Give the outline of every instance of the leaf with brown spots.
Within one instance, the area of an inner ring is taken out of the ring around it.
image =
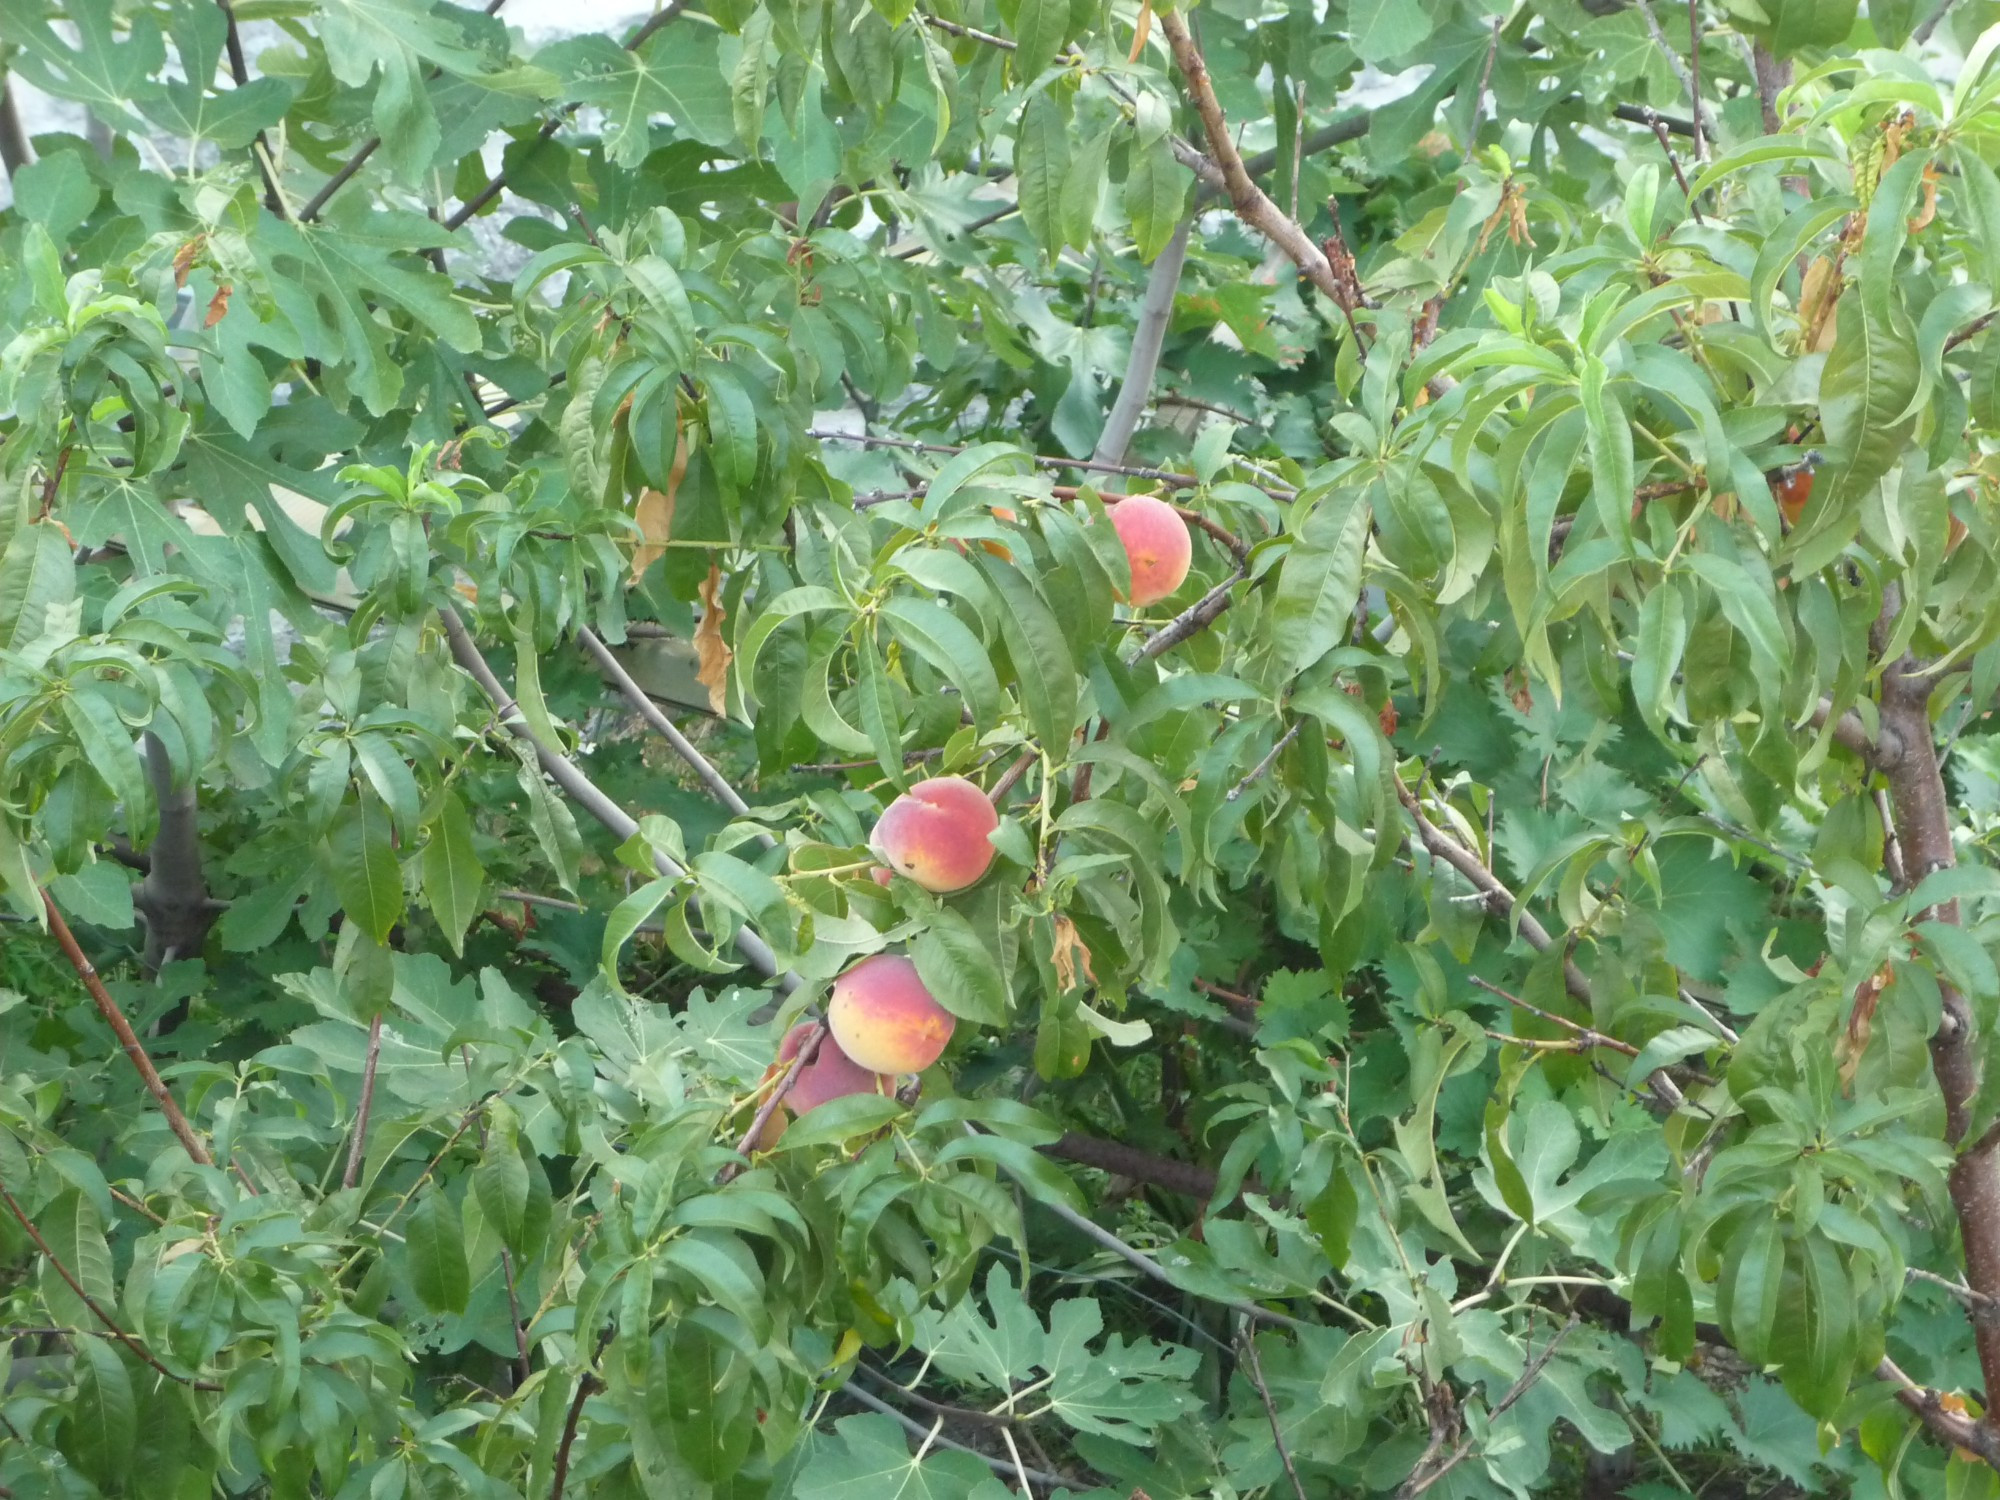
[[[733,653],[722,632],[722,622],[726,616],[720,597],[722,577],[717,566],[712,562],[707,577],[700,586],[702,613],[695,632],[694,641],[698,661],[697,678],[708,690],[712,711],[719,716],[726,716],[728,675]]]

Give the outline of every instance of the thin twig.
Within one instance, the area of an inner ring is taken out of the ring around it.
[[[1523,1397],[1552,1358],[1561,1342],[1581,1321],[1573,1313],[1569,1320],[1553,1334],[1544,1348],[1528,1361],[1521,1376],[1488,1412],[1488,1427]],[[1432,1487],[1471,1453],[1475,1439],[1468,1434],[1449,1456],[1420,1480],[1414,1474],[1398,1492],[1398,1500],[1412,1500]]]
[[[1476,143],[1483,115],[1486,96],[1496,61],[1504,17],[1496,14],[1492,19],[1489,44],[1475,97],[1474,109],[1465,147],[1470,151]]]
[[[626,700],[696,774],[712,797],[739,817],[748,817],[750,810],[746,802],[708,760],[679,730],[591,628],[582,626],[576,638]],[[776,847],[773,838],[760,832],[756,841],[765,849]]]
[[[1162,469],[1059,456],[1022,454],[1038,467],[1111,474],[1154,481],[1175,488],[1199,488],[1203,481],[1196,475]],[[887,436],[845,432],[812,427],[805,435],[815,440],[850,443],[870,447],[885,447],[953,456],[967,451],[966,445],[940,444]],[[1290,499],[1297,492],[1284,488],[1283,496]]]
[[[214,1166],[213,1159],[166,1087],[122,1010],[110,995],[47,890],[41,892],[50,929],[99,1011],[139,1074],[142,1082],[161,1108],[171,1129],[192,1159],[202,1166]]]
[[[494,175],[455,211],[443,220],[445,229],[455,232],[503,191],[509,183],[505,166]],[[637,29],[624,45],[624,50],[635,52],[659,30],[686,10],[689,0],[669,0],[668,4]],[[556,133],[574,110],[575,105],[565,105],[539,129],[537,141],[546,141]]]
[[[1245,1328],[1240,1344],[1251,1381],[1266,1411],[1276,1450],[1298,1500],[1310,1500],[1285,1441],[1281,1422],[1272,1396],[1261,1369],[1261,1362],[1257,1350],[1254,1330]]]
[[[1692,217],[1698,225],[1705,222],[1683,169],[1672,147],[1668,131],[1663,120],[1656,114],[1652,114],[1648,122],[1666,157]],[[1677,490],[1687,487],[1678,481],[1671,481]]]
[[[1713,135],[1713,122],[1708,118],[1705,104],[1700,97],[1698,82],[1667,37],[1658,20],[1651,0],[1638,0],[1638,4],[1650,35],[1684,89],[1689,91],[1694,117],[1693,132],[1697,140],[1701,140],[1704,130]]]
[[[1051,1490],[1070,1486],[1061,1477],[980,1452],[968,1446],[942,1436],[855,1384],[851,1383],[842,1388],[842,1394],[862,1405],[894,1420],[914,1435],[930,1440],[932,1445],[967,1454],[981,1461],[998,1474],[1013,1476],[1023,1481],[1040,1485]]]
[[[1917,1383],[1886,1355],[1878,1361],[1876,1377],[1895,1386],[1897,1399],[1917,1416],[1934,1437],[1949,1446],[1963,1448],[1978,1455],[1990,1465],[2000,1468],[2000,1433],[1985,1423],[1944,1407],[1940,1393]]]
[[[1952,7],[1954,0],[1941,0],[1933,12],[1921,23],[1916,27],[1911,36],[1912,41],[1920,45],[1927,43]]]
[[[1021,779],[1029,768],[1040,758],[1038,751],[1031,748],[1023,752],[996,781],[988,793],[989,800],[997,806]]]
[[[112,1336],[125,1345],[135,1356],[167,1378],[196,1389],[213,1391],[222,1389],[220,1383],[196,1379],[178,1374],[165,1366],[142,1344],[124,1330],[86,1289],[58,1256],[4,1184],[0,1184],[0,1195],[15,1218],[56,1272]]]
[[[379,1011],[371,1018],[361,1089],[351,1141],[343,1178],[343,1189],[351,1189],[357,1185],[365,1154],[365,1145],[375,1086],[381,1046],[382,1017]]]
[[[1469,982],[1529,1014],[1572,1033],[1579,1045],[1590,1047],[1602,1047],[1632,1058],[1639,1056],[1640,1049],[1619,1039],[1607,1036],[1570,1019],[1545,1010],[1509,992],[1477,975],[1467,975]]]
[[[735,1149],[737,1156],[747,1158],[753,1146],[804,1070],[814,1062],[828,1034],[827,1023],[822,1020],[815,1023],[786,1068],[757,1110],[750,1124],[740,1137]],[[723,1182],[735,1175],[734,1163],[724,1167]]]
[[[471,676],[494,707],[501,726],[533,750],[542,769],[561,790],[622,842],[638,831],[638,823],[556,747],[542,743],[528,724],[518,704],[500,683],[453,607],[443,604],[437,611],[455,660]],[[745,925],[737,930],[735,944],[750,968],[773,980],[780,995],[789,994],[800,986],[798,975],[783,970],[774,952],[761,936]],[[651,860],[662,877],[685,881],[688,872],[672,857],[653,849]]]
[[[1267,774],[1285,748],[1297,737],[1301,730],[1304,721],[1300,721],[1287,730],[1271,749],[1226,795],[1225,800],[1231,802],[1238,801],[1248,788]]]

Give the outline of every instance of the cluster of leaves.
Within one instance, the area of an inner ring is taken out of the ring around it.
[[[1012,1486],[1104,1495],[1679,1493],[1760,1471],[1807,1491],[1994,1493],[1989,1469],[1920,1433],[1978,1413],[1990,1369],[1954,1296],[2000,1295],[1993,1197],[2000,761],[1985,715],[2000,685],[2000,175],[2000,7],[1965,0],[1926,43],[1910,4],[1697,3],[1690,58],[1636,4],[1217,0],[1191,15],[1050,1],[720,0],[545,45],[447,0],[36,0],[0,6],[0,68],[91,113],[112,143],[40,136],[0,234],[0,1487],[14,1494],[994,1496]],[[744,1159],[778,1037],[858,955],[903,948],[960,1025],[947,1058],[905,1093],[823,1105]],[[977,777],[1003,811],[993,874],[948,899],[870,878],[869,828],[889,796],[935,771]],[[1165,491],[1197,519],[1191,575],[1164,605],[1135,611],[1106,499]],[[649,739],[578,639],[715,722],[699,737],[734,806]],[[1289,228],[1357,273],[1295,278],[1262,236]],[[1340,107],[1364,69],[1422,64],[1380,107]],[[165,1079],[149,1092],[107,1022],[123,1014]],[[72,925],[103,984],[56,944]]]

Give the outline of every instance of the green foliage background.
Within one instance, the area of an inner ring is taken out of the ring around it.
[[[1994,1494],[1995,1475],[1900,1404],[1979,1413],[1984,1376],[1959,1282],[2000,1114],[1995,971],[2000,384],[2000,5],[1718,0],[1688,8],[1549,0],[1213,0],[1185,17],[1272,214],[1353,252],[1365,297],[1332,296],[1239,216],[1152,7],[1063,0],[678,0],[636,33],[529,45],[504,17],[435,0],[7,0],[0,68],[91,113],[110,141],[40,136],[0,219],[0,1400],[0,1486],[13,1495],[638,1496],[1353,1495]],[[903,948],[960,1022],[950,1053],[900,1100],[838,1100],[747,1163],[735,1154],[779,1037],[850,961]],[[995,874],[948,900],[868,879],[868,828],[896,791],[939,770],[1007,783]],[[701,747],[749,804],[733,813],[660,746],[576,643],[587,630],[640,670],[677,641],[707,650]],[[1202,517],[1192,575],[1163,606],[1134,612],[1104,499],[1153,488]],[[47,891],[214,1158],[191,1159],[44,927]],[[1393,103],[1347,107],[1362,70],[1412,68]],[[1949,807],[1906,800],[1931,734]],[[1943,857],[1916,866],[1918,812],[1944,819]],[[1149,414],[1127,442],[1113,411],[1127,384]],[[1932,1050],[1971,1071],[1941,1092]]]

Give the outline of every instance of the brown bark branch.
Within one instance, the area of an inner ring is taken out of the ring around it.
[[[1339,304],[1343,294],[1327,256],[1296,221],[1288,217],[1257,185],[1236,148],[1199,47],[1180,13],[1170,10],[1158,11],[1157,19],[1202,120],[1212,159],[1218,167],[1236,215],[1282,250],[1325,296]]]
[[[347,1160],[343,1177],[343,1189],[351,1189],[357,1185],[365,1156],[365,1146],[380,1055],[382,1018],[379,1012],[371,1019],[365,1057],[361,1091]]]
[[[1205,1201],[1213,1197],[1218,1183],[1217,1173],[1207,1167],[1156,1155],[1119,1142],[1069,1132],[1056,1142],[1040,1148],[1043,1155],[1097,1169],[1188,1197]]]
[[[1246,569],[1240,565],[1198,601],[1146,639],[1136,654],[1126,663],[1128,667],[1156,657],[1204,629],[1230,607],[1234,587],[1248,575]]]
[[[579,1379],[577,1389],[568,1410],[552,1469],[550,1500],[562,1500],[566,1486],[572,1450],[580,1421],[582,1409],[589,1396],[602,1387],[602,1382],[594,1372],[586,1369]]]
[[[1945,1104],[1947,1142],[1962,1148],[1947,1178],[1959,1226],[1968,1288],[1984,1298],[2000,1294],[2000,1164],[1991,1132],[1968,1145],[1964,1141],[1981,1076],[1972,1012],[1963,995],[1940,975],[1938,982],[1943,1002],[1938,1028],[1930,1042],[1932,1065]],[[1949,799],[1937,760],[1929,703],[1936,681],[1925,664],[1907,653],[1883,668],[1880,691],[1884,743],[1893,734],[1896,752],[1877,761],[1885,774],[1905,876],[1913,885],[1957,863],[1951,835]],[[1971,1321],[1986,1391],[2000,1391],[2000,1320],[1974,1316]],[[1878,651],[1904,605],[1898,588],[1890,587],[1874,631]],[[1993,1460],[2000,1452],[2000,1429],[1990,1411],[1978,1424],[1985,1447],[1971,1441],[1960,1444]],[[1957,925],[1961,921],[1957,901],[1947,901],[1920,913],[1918,919]]]
[[[1989,1423],[1944,1408],[1939,1392],[1920,1385],[1899,1368],[1893,1360],[1884,1355],[1876,1369],[1876,1377],[1897,1386],[1896,1398],[1918,1417],[1930,1434],[1941,1442],[1974,1453],[1996,1468],[2000,1468],[2000,1433]]]
[[[43,890],[42,895],[49,926],[63,952],[79,976],[101,1016],[111,1028],[149,1092],[161,1108],[171,1129],[192,1159],[202,1166],[214,1166],[213,1159],[166,1087],[129,1022],[98,976],[52,898]]]

